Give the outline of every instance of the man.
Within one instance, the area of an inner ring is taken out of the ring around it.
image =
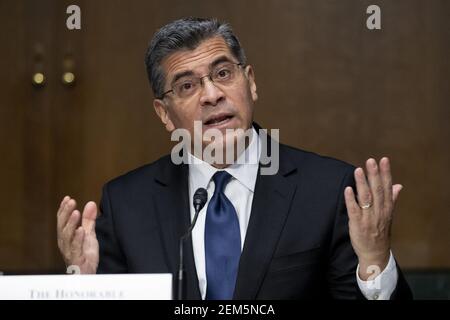
[[[95,202],[87,202],[82,214],[76,208],[76,201],[67,196],[62,200],[58,213],[58,244],[66,264],[79,266],[82,273],[176,273],[178,265],[178,241],[188,228],[196,212],[190,200],[199,187],[207,189],[208,201],[200,213],[192,235],[185,247],[186,283],[186,299],[271,299],[326,298],[349,299],[355,298],[380,299],[411,298],[411,293],[390,250],[390,232],[394,205],[402,186],[392,184],[389,160],[384,157],[378,164],[373,158],[366,162],[367,178],[362,168],[355,168],[343,162],[286,146],[280,144],[278,153],[279,169],[274,175],[262,174],[263,164],[239,163],[242,153],[236,153],[231,164],[206,158],[204,152],[213,141],[201,135],[201,149],[184,151],[191,163],[175,164],[169,155],[105,184],[98,217]],[[227,129],[251,130],[250,140],[245,143],[245,154],[260,160],[259,142],[267,140],[269,146],[277,142],[258,133],[259,126],[253,122],[253,108],[258,96],[252,66],[247,64],[244,52],[229,26],[212,19],[187,18],[172,22],[159,30],[150,44],[146,57],[146,66],[155,97],[153,105],[167,132],[183,129],[193,137],[199,136],[194,127],[197,120],[203,130],[211,129],[224,134],[223,143],[235,150],[235,143],[242,141],[242,135],[228,133]]]

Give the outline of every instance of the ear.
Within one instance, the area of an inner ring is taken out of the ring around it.
[[[245,72],[248,80],[249,82],[249,86],[251,93],[253,101],[254,102],[256,102],[258,98],[257,91],[257,89],[255,81],[255,77],[253,69],[251,65],[247,65],[246,68]]]
[[[160,99],[154,99],[153,101],[153,105],[155,110],[161,121],[164,125],[166,129],[168,132],[172,132],[175,128],[170,118],[170,116],[167,109],[168,108],[164,101]]]

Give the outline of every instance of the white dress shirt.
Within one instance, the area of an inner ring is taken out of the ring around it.
[[[235,208],[239,221],[241,240],[241,250],[242,252],[250,216],[254,192],[258,171],[258,166],[260,154],[259,136],[254,128],[248,149],[238,157],[236,163],[224,169],[229,173],[232,177],[226,186],[224,192]],[[189,153],[189,199],[192,199],[193,195],[198,188],[205,188],[208,193],[208,201],[200,212],[195,226],[192,232],[192,238],[194,258],[196,267],[200,291],[202,299],[205,299],[207,282],[206,274],[205,261],[204,233],[207,207],[212,196],[213,196],[215,187],[212,178],[215,173],[220,170],[201,160]],[[358,285],[361,291],[367,299],[388,299],[395,288],[398,278],[395,261],[391,253],[390,259],[387,266],[380,275],[371,281],[363,281],[358,277],[358,268],[356,274]],[[195,212],[192,202],[190,205],[191,220],[193,219]],[[241,164],[245,153],[248,156],[246,164]]]

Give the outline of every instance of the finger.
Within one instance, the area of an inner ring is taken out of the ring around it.
[[[393,196],[392,179],[390,164],[390,162],[388,158],[387,157],[383,157],[380,161],[380,170],[381,176],[384,192],[384,204],[386,208],[388,207],[392,207]]]
[[[359,205],[360,206],[366,205],[372,203],[372,196],[369,185],[367,181],[366,177],[362,168],[357,168],[354,173],[355,180],[356,184],[357,197]]]
[[[59,208],[58,207],[57,216],[57,227],[60,227],[60,223],[61,225],[63,223],[63,219],[61,219],[61,217],[67,204],[70,199],[70,197],[69,196],[65,196],[62,201]]]
[[[85,230],[81,226],[77,228],[75,232],[74,237],[71,243],[71,249],[70,247],[71,253],[72,263],[77,264],[75,263],[80,262],[81,258],[83,255],[83,246],[85,234]]]
[[[359,217],[361,213],[361,209],[358,204],[356,200],[355,195],[353,191],[353,188],[349,186],[345,188],[344,193],[345,201],[347,209],[348,214],[350,219]]]
[[[368,174],[368,179],[371,192],[373,198],[373,202],[374,208],[378,211],[383,208],[384,202],[384,191],[382,182],[377,163],[375,159],[371,158],[366,161],[366,167]]]
[[[79,211],[78,210],[74,210],[70,216],[70,217],[66,225],[63,230],[63,239],[69,243],[71,242],[74,236],[75,230],[78,228],[80,220],[81,215]]]
[[[400,192],[403,188],[404,187],[400,184],[397,184],[392,187],[393,196],[393,200],[394,204],[395,204],[398,198]]]
[[[82,221],[82,226],[86,232],[88,234],[94,231],[95,229],[95,223],[97,215],[97,207],[95,202],[91,201],[85,205],[83,212]]]
[[[59,216],[67,201],[71,199],[70,198],[69,196],[65,196],[62,200],[59,207],[57,211],[57,216]]]
[[[57,226],[58,230],[63,230],[67,223],[73,211],[76,207],[76,201],[73,199],[69,199],[65,204],[60,214],[57,219]]]

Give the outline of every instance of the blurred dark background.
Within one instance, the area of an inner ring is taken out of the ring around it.
[[[281,142],[341,159],[361,167],[368,157],[390,156],[395,181],[404,185],[397,207],[393,231],[393,250],[398,262],[405,270],[417,298],[450,298],[450,147],[450,1],[398,0],[394,1],[270,0],[247,1],[153,0],[84,0],[0,0],[0,71],[0,270],[8,274],[47,273],[64,273],[65,269],[56,247],[56,211],[64,195],[72,195],[82,207],[89,200],[99,201],[102,185],[108,180],[136,167],[155,160],[170,151],[170,140],[153,111],[152,96],[144,68],[144,52],[154,32],[165,23],[184,16],[212,16],[230,22],[246,51],[249,63],[254,66],[259,97],[256,109],[256,120],[265,128],[280,128]],[[371,3],[381,7],[381,30],[368,30],[366,9]],[[76,3],[81,9],[81,30],[68,30],[66,7]],[[32,84],[32,77],[40,73],[46,78],[42,85]],[[63,75],[68,73],[75,75],[75,82],[64,83]]]

